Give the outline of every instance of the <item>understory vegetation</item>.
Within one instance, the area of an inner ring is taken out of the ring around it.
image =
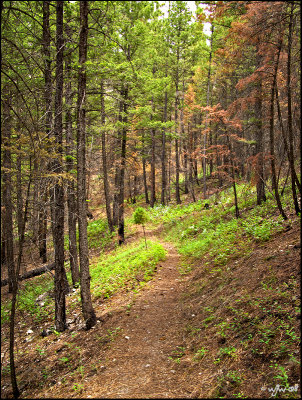
[[[241,184],[237,185],[240,213],[240,218],[234,219],[233,192],[230,187],[209,197],[206,203],[203,199],[189,204],[147,207],[143,211],[140,203],[128,207],[126,222],[131,237],[135,231],[138,238],[119,247],[114,246],[115,238],[111,236],[103,218],[99,217],[88,224],[89,248],[101,251],[90,260],[91,288],[93,303],[107,301],[115,294],[123,291],[136,293],[155,276],[159,262],[165,259],[167,252],[161,242],[143,238],[144,234],[137,224],[136,210],[144,214],[144,223],[147,231],[160,230],[161,241],[173,243],[182,256],[179,271],[182,276],[190,274],[190,283],[182,297],[183,308],[190,315],[194,315],[184,325],[184,344],[174,350],[168,358],[179,367],[190,359],[190,371],[199,370],[211,383],[211,389],[207,392],[209,397],[248,397],[262,386],[265,397],[277,384],[289,389],[298,383],[299,359],[299,337],[298,323],[300,316],[299,285],[298,272],[291,261],[295,250],[295,239],[284,250],[279,236],[296,228],[299,221],[290,208],[290,188],[285,189],[282,199],[283,206],[291,218],[284,222],[278,214],[273,197],[268,194],[267,201],[260,206],[255,205],[255,194],[252,188]],[[22,284],[18,300],[19,325],[29,332],[27,328],[49,326],[53,335],[60,335],[50,324],[54,307],[53,290],[53,277],[50,273]],[[101,362],[87,365],[80,356],[84,351],[77,343],[77,331],[66,341],[55,368],[43,368],[43,381],[47,382],[57,372],[70,376],[74,393],[83,394],[82,380],[94,367],[93,374],[100,370]],[[70,320],[80,307],[80,289],[73,289],[67,297]],[[105,348],[122,331],[119,325],[98,339]],[[6,325],[9,318],[9,302],[2,303],[1,312],[2,324]],[[48,350],[36,342],[36,353],[46,362]],[[282,398],[298,398],[297,390],[282,392]],[[24,356],[23,350],[18,349],[17,362]],[[4,364],[3,376],[9,376],[9,369]],[[70,271],[67,278],[71,284]],[[125,312],[129,313],[131,302]]]

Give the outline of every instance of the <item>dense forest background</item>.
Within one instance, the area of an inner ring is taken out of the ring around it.
[[[107,233],[117,233],[116,241],[119,246],[124,245],[127,226],[125,222],[125,205],[139,203],[148,206],[181,204],[183,195],[193,203],[201,199],[206,200],[212,194],[211,183],[215,182],[218,189],[227,186],[232,188],[234,205],[233,216],[240,219],[237,184],[244,182],[250,190],[255,187],[255,204],[262,205],[270,192],[283,221],[289,218],[281,200],[285,188],[290,188],[290,203],[297,215],[301,212],[300,153],[301,140],[300,89],[301,60],[300,55],[300,1],[216,1],[204,2],[170,1],[166,3],[155,1],[5,1],[1,3],[1,172],[1,251],[2,281],[6,279],[12,296],[11,327],[11,362],[13,366],[14,313],[18,290],[18,276],[43,270],[54,270],[55,324],[58,333],[66,329],[66,295],[70,291],[65,268],[68,261],[74,288],[80,284],[82,310],[87,330],[93,327],[97,321],[91,298],[87,230],[87,218],[93,218],[94,206],[103,207]],[[27,249],[30,249],[33,268],[28,273],[26,265],[30,264]]]

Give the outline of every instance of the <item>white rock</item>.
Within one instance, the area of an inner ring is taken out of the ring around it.
[[[32,334],[34,332],[30,329],[28,329],[26,333],[28,334]]]
[[[125,336],[125,339],[129,340],[131,338],[129,336]]]

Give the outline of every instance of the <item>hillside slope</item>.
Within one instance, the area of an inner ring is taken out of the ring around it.
[[[232,220],[229,211],[214,222],[206,219],[215,217],[215,210],[203,211],[200,204],[191,210],[191,205],[170,208],[168,221],[162,221],[158,213],[164,210],[155,210],[157,223],[151,217],[147,227],[148,245],[159,240],[166,251],[166,257],[149,271],[144,267],[117,290],[108,297],[96,297],[94,302],[98,323],[91,331],[85,331],[81,316],[78,290],[67,297],[69,329],[61,334],[51,331],[47,337],[41,337],[41,330],[52,326],[51,303],[39,320],[23,311],[18,315],[17,354],[16,361],[18,381],[24,398],[233,398],[238,397],[269,398],[278,383],[283,391],[278,393],[279,398],[300,398],[300,352],[299,348],[300,326],[300,219],[291,214],[290,223],[280,223],[277,230],[264,240],[251,240],[243,233],[243,241],[249,246],[238,247],[238,235],[230,251],[215,246],[217,235],[222,235],[219,224]],[[3,348],[2,352],[2,398],[12,397],[9,382],[7,343],[7,323],[2,325]],[[204,234],[203,221],[207,221],[208,235],[212,236],[211,225],[217,234],[209,244],[210,248],[202,247],[204,254],[200,257],[196,245]],[[142,235],[141,229],[132,226],[128,239],[130,249]],[[181,255],[187,252],[190,237],[195,253]],[[225,232],[229,238],[224,241],[232,240],[232,229]],[[94,278],[92,282],[93,295],[97,296]],[[97,262],[91,264],[93,277]],[[130,257],[127,245],[123,251]],[[170,242],[176,233],[178,240]],[[140,247],[133,247],[140,254]],[[244,217],[241,222],[244,227]]]

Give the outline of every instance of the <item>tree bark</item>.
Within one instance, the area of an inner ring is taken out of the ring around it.
[[[279,60],[280,55],[281,51],[282,42],[280,41],[278,48],[277,60],[275,62],[273,77],[271,88],[270,109],[269,119],[270,125],[269,123],[270,129],[269,127],[270,149],[271,162],[272,178],[272,187],[274,191],[277,204],[279,211],[285,221],[288,219],[283,209],[280,198],[276,176],[275,155],[274,146],[275,148],[274,135],[274,106],[275,90],[277,75]]]
[[[11,305],[10,326],[10,342],[9,347],[10,365],[11,381],[13,392],[14,398],[18,398],[20,396],[20,392],[18,386],[16,377],[15,362],[14,356],[15,336],[15,317],[17,300],[18,288],[18,280],[17,278],[19,275],[21,264],[23,249],[25,234],[25,229],[27,220],[29,199],[30,195],[30,191],[32,176],[31,158],[30,157],[29,162],[30,173],[25,200],[25,206],[18,245],[18,253],[16,269],[13,273],[13,285]]]
[[[146,204],[150,204],[148,193],[148,189],[146,171],[146,162],[145,143],[145,134],[143,129],[142,134],[142,158],[143,176],[144,190],[145,194],[145,198]]]
[[[44,61],[44,91],[45,113],[44,127],[47,138],[51,134],[52,116],[52,87],[51,64],[51,51],[50,47],[51,43],[51,39],[49,22],[50,12],[50,1],[43,1],[43,25],[42,50]],[[45,188],[45,180],[42,177],[40,187],[40,204],[38,216],[39,224],[39,254],[44,264],[47,262],[47,211],[46,207],[47,197],[47,192]],[[41,196],[41,190],[43,194]]]
[[[151,127],[151,181],[150,200],[150,205],[153,209],[156,200],[155,189],[155,129]],[[151,100],[152,106],[152,113],[154,112],[154,106],[153,95]],[[151,113],[150,121],[151,119],[151,123],[153,119],[153,115]],[[154,67],[153,69],[153,76],[154,74]]]
[[[115,178],[114,187],[113,210],[113,224],[114,226],[118,226],[119,220],[119,205],[120,185],[121,163],[122,129],[119,127],[117,134],[116,142],[116,146],[117,150],[115,154],[116,158],[116,163]],[[119,99],[119,109],[118,120],[122,125],[123,119],[122,115],[123,111],[123,101]]]
[[[3,147],[3,165],[4,169],[3,174],[3,210],[2,215],[3,219],[2,232],[5,245],[5,260],[8,272],[9,286],[9,292],[13,292],[14,276],[15,272],[14,255],[13,219],[12,182],[11,171],[12,167],[11,162],[11,131],[10,100],[10,95],[8,87],[5,87],[3,91],[2,105],[3,107],[2,133]]]
[[[211,74],[212,52],[213,40],[214,26],[212,22],[211,27],[211,33],[210,46],[209,61],[209,65],[207,81],[207,108],[210,104],[210,96]],[[203,157],[202,161],[203,171],[203,196],[205,200],[207,197],[206,173],[206,154],[207,138],[207,134],[205,131],[204,135],[203,146]],[[207,132],[208,124],[207,118],[206,116],[205,123],[205,129]]]
[[[177,61],[176,80],[176,84],[175,105],[175,111],[174,115],[175,127],[175,182],[175,190],[176,202],[177,204],[181,204],[179,185],[180,166],[179,159],[179,151],[178,130],[178,124],[177,126],[178,118],[178,82],[179,79],[178,74],[179,52],[179,49],[177,49]]]
[[[196,200],[194,191],[193,172],[193,155],[192,157],[193,151],[193,136],[190,123],[188,123],[188,148],[189,164],[188,179],[189,183],[189,187],[192,197],[192,201],[195,202]]]
[[[183,144],[183,157],[184,177],[184,193],[187,194],[189,193],[188,186],[188,147],[186,141],[185,135],[184,118],[184,104],[185,84],[184,80],[183,78],[182,85],[182,102],[180,112],[180,122],[181,136],[181,140]]]
[[[162,133],[162,150],[161,157],[162,181],[161,200],[161,204],[164,205],[166,204],[166,187],[167,183],[166,170],[166,128],[163,128]],[[168,96],[167,91],[165,91],[164,109],[164,113],[163,120],[165,124],[167,121],[167,110]],[[167,73],[166,71],[166,75],[167,77]]]
[[[67,287],[68,283],[64,266],[64,193],[63,184],[59,176],[54,176],[54,185],[51,191],[52,213],[52,227],[56,267],[55,268],[55,322],[56,330],[62,333],[66,328],[66,306],[65,295],[67,291]],[[52,170],[54,174],[60,174],[63,172],[62,161],[62,143],[63,135],[62,112],[63,84],[63,48],[64,44],[63,33],[63,1],[56,2],[56,49],[57,53],[56,60],[56,80],[55,103],[54,135],[55,139],[57,155],[52,164]]]
[[[293,20],[294,2],[291,2],[290,9],[289,23],[288,32],[287,65],[287,117],[288,124],[287,129],[288,127],[289,147],[289,159],[291,174],[291,179],[292,193],[294,204],[296,215],[301,211],[298,202],[296,190],[295,176],[294,155],[293,125],[292,120],[292,106],[291,83],[291,54],[292,42],[293,24]]]
[[[72,281],[73,286],[75,287],[79,284],[80,278],[76,233],[77,209],[76,190],[73,177],[68,181],[67,188],[68,223],[69,247],[69,258]],[[66,149],[66,170],[71,175],[74,168],[74,159],[75,155],[74,144],[74,136],[72,124],[72,111],[73,99],[71,82],[72,84],[71,61],[71,54],[70,52],[66,55],[65,66],[66,75],[65,94],[65,104],[66,108],[65,121]],[[71,33],[68,25],[65,26],[66,37],[69,37]]]
[[[121,142],[121,163],[120,172],[119,179],[120,177],[119,184],[120,189],[119,194],[119,201],[118,224],[118,243],[119,245],[123,244],[125,240],[124,233],[124,191],[125,179],[126,157],[126,150],[127,130],[126,125],[128,121],[127,112],[128,104],[127,106],[128,94],[128,88],[123,86],[121,92],[122,101],[123,107],[123,115],[122,119],[123,123]]]
[[[262,88],[261,75],[257,84],[257,98],[255,104],[255,114],[257,119],[256,126],[256,145],[255,151],[257,156],[258,156],[256,168],[256,176],[257,204],[259,205],[266,200],[265,190],[264,171],[264,163],[263,154],[264,150],[263,137],[262,112]],[[256,54],[257,67],[260,67],[261,63],[261,55],[259,54],[259,50],[257,47],[257,56]]]
[[[277,83],[276,85],[275,91],[276,96],[276,100],[278,115],[279,122],[283,139],[285,151],[286,151],[288,158],[289,161],[290,159],[289,146],[287,142],[285,131],[283,123],[280,105],[278,91]],[[295,169],[294,170],[294,178],[297,186],[301,194],[301,184],[297,176]],[[291,169],[290,167],[289,171],[289,173]]]
[[[106,143],[105,122],[105,114],[104,91],[104,82],[105,81],[101,80],[101,118],[102,128],[101,139],[102,155],[103,177],[104,192],[105,198],[107,219],[110,232],[113,232],[114,230],[111,211],[110,191],[109,186],[107,167]]]
[[[85,108],[86,90],[86,70],[87,50],[88,28],[88,13],[89,1],[80,1],[80,25],[79,50],[79,61],[80,67],[78,77],[78,90],[77,113],[77,166],[78,212],[79,242],[80,270],[81,296],[82,306],[82,310],[87,330],[96,324],[96,316],[92,304],[90,289],[89,255],[87,232],[87,213],[86,190],[86,116]]]

